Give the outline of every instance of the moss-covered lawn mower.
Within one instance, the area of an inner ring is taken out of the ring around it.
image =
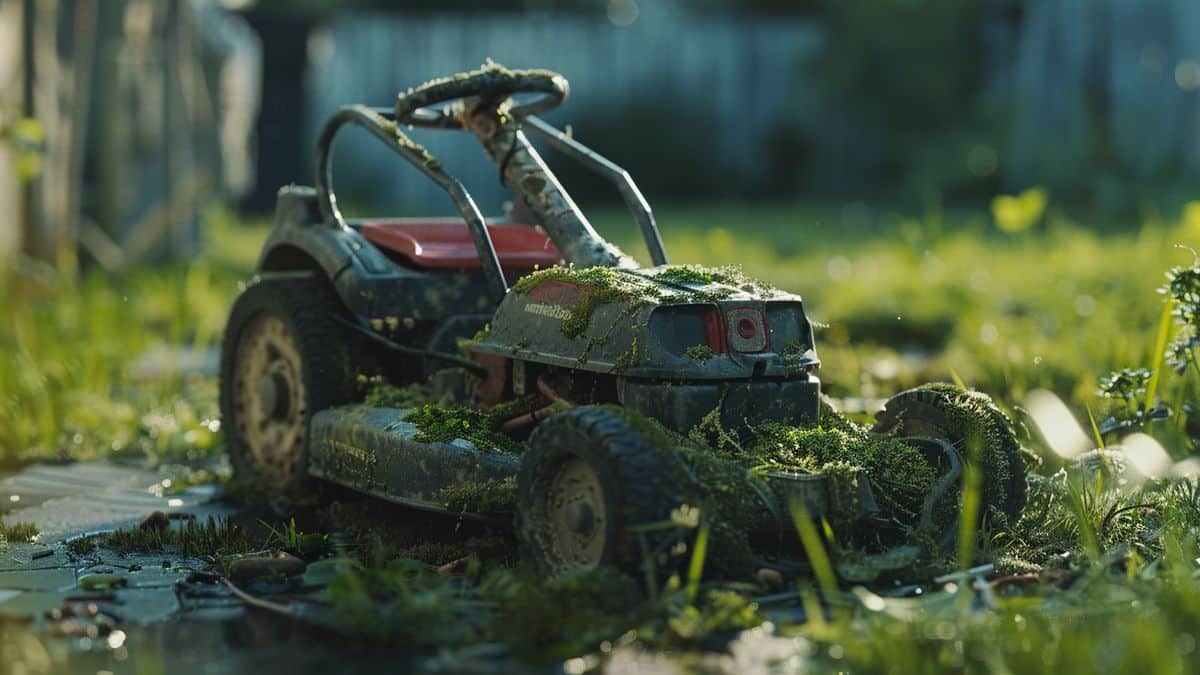
[[[984,524],[1003,528],[1025,503],[1025,474],[1010,423],[985,395],[941,384],[908,391],[891,398],[869,429],[834,413],[821,396],[812,328],[800,298],[746,278],[735,269],[669,265],[650,209],[627,172],[537,117],[568,97],[567,80],[548,70],[512,71],[490,63],[479,70],[427,83],[400,95],[393,109],[344,106],[325,126],[318,142],[316,188],[288,186],[279,191],[275,225],[257,263],[257,277],[236,300],[226,331],[221,364],[221,407],[235,476],[276,494],[304,494],[315,478],[411,507],[512,523],[526,556],[550,573],[609,564],[638,575],[677,567],[700,523],[709,533],[707,575],[745,577],[759,564],[804,565],[794,518],[823,519],[844,577],[865,577],[939,556],[954,540],[966,466],[979,467]],[[330,183],[333,137],[348,124],[362,127],[446,191],[462,217],[440,220],[343,218]],[[530,142],[532,137],[613,183],[641,228],[653,267],[645,268],[599,236]],[[401,130],[405,127],[460,129],[475,135],[519,199],[505,222],[486,220],[462,184]]]

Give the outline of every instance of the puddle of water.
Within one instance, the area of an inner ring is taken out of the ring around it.
[[[125,673],[219,674],[228,675],[285,672],[291,675],[322,674],[378,674],[383,668],[388,672],[456,672],[479,673],[519,672],[540,673],[562,671],[556,667],[533,669],[522,668],[510,661],[485,658],[471,660],[447,659],[430,650],[348,647],[336,635],[287,624],[252,610],[235,619],[217,620],[187,619],[121,628],[107,636],[47,638],[37,635],[26,625],[0,623],[0,651],[10,672],[92,675],[105,671],[118,675]]]

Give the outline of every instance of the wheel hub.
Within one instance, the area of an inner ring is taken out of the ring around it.
[[[260,407],[272,420],[284,420],[288,418],[291,399],[291,382],[286,372],[280,372],[280,368],[273,368],[270,372],[264,373],[258,384],[258,394],[260,402]]]
[[[607,517],[605,499],[599,477],[587,462],[579,458],[569,458],[560,465],[549,480],[545,495],[545,514],[549,531],[546,544],[551,557],[562,570],[574,568],[592,568],[602,563],[607,539],[606,533]]]
[[[237,348],[234,400],[237,430],[253,461],[272,477],[282,481],[290,478],[303,453],[307,423],[306,395],[302,377],[302,358],[293,333],[278,316],[263,314],[252,319],[242,332]]]

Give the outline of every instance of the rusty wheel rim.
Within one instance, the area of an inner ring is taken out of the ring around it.
[[[560,463],[548,482],[545,498],[545,514],[550,535],[547,542],[549,558],[557,571],[595,568],[602,562],[607,541],[607,512],[603,489],[599,477],[589,464],[581,458],[573,457]]]
[[[237,413],[237,426],[250,458],[258,468],[272,478],[282,482],[291,479],[304,452],[307,417],[307,399],[302,376],[302,360],[293,332],[279,317],[269,314],[260,314],[251,320],[243,331],[237,349],[234,401]]]

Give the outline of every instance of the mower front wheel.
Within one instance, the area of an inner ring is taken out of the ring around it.
[[[658,577],[670,566],[670,527],[646,528],[642,526],[665,523],[682,499],[674,468],[664,456],[647,446],[629,423],[609,410],[591,406],[572,409],[550,417],[534,431],[520,465],[517,483],[517,534],[526,557],[547,574],[558,574],[610,565],[637,578]]]

